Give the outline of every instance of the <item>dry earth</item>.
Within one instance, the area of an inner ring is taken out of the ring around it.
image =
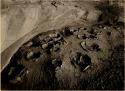
[[[2,37],[1,64],[2,68],[1,72],[2,82],[2,89],[78,89],[88,89],[86,90],[95,89],[110,89],[119,90],[124,89],[124,26],[123,6],[123,1],[121,4],[120,1],[116,7],[113,1],[109,3],[99,1],[99,2],[92,1],[72,2],[58,2],[48,2],[37,0],[36,2],[27,0],[27,2],[23,0],[17,1],[13,1],[7,0],[2,2]]]

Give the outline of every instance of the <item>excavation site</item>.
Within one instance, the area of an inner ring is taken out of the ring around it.
[[[71,0],[22,0],[2,0],[1,5],[2,27],[1,56],[1,90],[124,90],[124,18],[125,20],[124,11],[124,1],[120,0],[82,0],[84,1],[78,0],[79,1]]]

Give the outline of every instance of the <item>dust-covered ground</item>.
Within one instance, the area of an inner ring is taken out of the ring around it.
[[[49,21],[48,19],[44,24],[42,20],[40,25],[33,31],[20,39],[1,53],[2,61],[8,61],[3,63],[3,68],[1,74],[1,89],[8,90],[16,89],[21,90],[81,90],[124,90],[124,19],[124,9],[122,5],[123,2],[118,3],[118,2],[99,1],[99,2],[92,1],[76,2],[75,3],[70,1],[71,2],[64,2],[62,5],[62,2],[46,2],[47,4],[51,4],[57,10],[50,13],[55,20]],[[59,7],[66,7],[64,8],[59,8],[60,9],[65,9],[61,11],[57,9]],[[9,58],[6,53],[13,55]],[[13,54],[11,49],[16,50]],[[49,23],[50,25],[49,29],[48,27]],[[47,14],[48,11],[45,10]]]

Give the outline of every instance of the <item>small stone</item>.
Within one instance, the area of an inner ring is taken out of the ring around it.
[[[86,42],[84,41],[80,43],[82,44],[81,45],[83,49],[86,49]]]
[[[73,27],[71,27],[70,30],[71,33],[73,33],[79,30],[77,29],[79,28]]]
[[[44,40],[44,36],[39,36],[38,39],[39,41],[43,41]]]
[[[81,27],[78,29],[83,31],[88,29],[85,27]]]
[[[57,48],[56,46],[53,50],[56,52],[59,50],[58,46]]]
[[[57,33],[53,33],[55,34],[49,34],[49,37],[55,38],[59,36],[59,34]]]
[[[83,56],[80,56],[79,64],[80,63],[84,62],[83,61]]]
[[[83,71],[86,71],[89,67],[90,69],[90,65],[89,65],[86,67],[85,68]]]
[[[103,29],[107,29],[106,25]]]
[[[79,34],[79,31],[77,31],[72,34],[76,36]]]
[[[117,26],[117,30],[120,30],[122,28],[118,27]]]
[[[32,52],[28,52],[27,55],[27,59],[36,58],[40,57],[41,52],[40,54],[40,52],[35,52],[35,53],[31,51]]]
[[[9,72],[8,75],[10,76],[15,69],[14,67],[11,67]]]
[[[80,39],[86,39],[87,38],[85,34],[83,35],[78,35],[76,36]]]
[[[103,28],[103,26],[101,25],[99,25],[99,28]]]
[[[56,67],[55,71],[56,69],[56,71],[60,70],[60,67]]]
[[[38,57],[36,60],[35,58],[35,62],[38,62],[39,61]]]
[[[83,35],[77,35],[78,38],[81,39],[83,38]]]
[[[33,57],[34,53],[31,51],[32,52],[28,52],[27,55],[27,59],[29,59]]]
[[[18,81],[21,81],[21,77],[16,77],[17,82]]]
[[[16,79],[10,80],[10,83],[15,84],[21,82],[21,78],[19,77],[14,78]]]
[[[52,41],[52,38],[47,36],[48,37],[44,38],[44,41],[47,42]]]
[[[54,44],[54,41],[52,40],[47,43],[49,44]]]
[[[33,45],[33,42],[31,41],[27,43],[26,46],[29,47]]]
[[[71,31],[72,33],[76,31],[74,29],[70,29],[70,33]]]
[[[26,74],[29,74],[29,70],[28,71],[27,69]]]
[[[42,47],[44,49],[46,49],[48,46],[48,44],[43,44]]]
[[[57,37],[59,38],[54,38],[54,41],[59,41],[63,38],[61,37]]]

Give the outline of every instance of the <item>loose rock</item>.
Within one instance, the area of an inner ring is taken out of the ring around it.
[[[83,36],[82,35],[78,35],[76,36],[80,39],[82,39]]]
[[[12,74],[15,69],[14,67],[11,67],[9,73],[8,74],[9,76],[12,75]]]
[[[44,40],[46,43],[53,40],[51,37],[47,36],[48,37],[44,38]]]
[[[54,38],[55,43],[57,41],[59,41],[63,38],[61,37],[57,37],[59,38]]]
[[[57,33],[53,33],[55,34],[49,34],[49,37],[55,38],[59,37],[59,34]]]
[[[86,50],[86,42],[84,41],[80,43],[82,44],[81,45],[84,50]]]
[[[54,40],[52,40],[47,43],[49,44],[54,44]]]
[[[87,38],[85,34],[83,35],[78,35],[76,36],[80,39],[86,39]]]
[[[33,42],[31,41],[27,43],[26,46],[29,47],[33,45]]]
[[[79,28],[74,27],[70,27],[70,32],[73,33],[79,30],[77,29]]]
[[[29,70],[28,71],[27,69],[26,74],[29,74]]]
[[[27,55],[27,59],[31,59],[33,57],[34,53],[31,51],[32,52],[28,52]]]
[[[17,81],[21,81],[21,78],[20,77],[16,77],[16,78]]]
[[[42,47],[44,49],[46,49],[48,46],[48,44],[43,44]]]
[[[103,29],[107,30],[105,29],[107,29],[106,25]]]

